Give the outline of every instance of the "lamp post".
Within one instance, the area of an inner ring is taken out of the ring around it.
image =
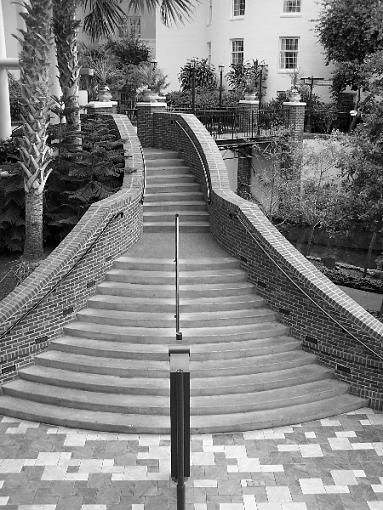
[[[192,62],[191,73],[191,104],[192,112],[194,115],[195,111],[195,98],[196,94],[195,85],[195,80],[196,64],[196,60],[193,58],[191,62]]]
[[[156,69],[158,62],[156,59],[154,59],[151,61],[149,62],[151,63],[153,67],[153,71]]]
[[[223,65],[219,65],[220,80],[219,81],[219,108],[222,108],[222,101],[223,83],[223,73],[224,67]]]

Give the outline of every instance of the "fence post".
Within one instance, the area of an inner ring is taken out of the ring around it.
[[[167,109],[167,102],[139,102],[136,104],[137,112],[137,134],[141,143],[142,147],[154,147],[154,113],[166,111]]]

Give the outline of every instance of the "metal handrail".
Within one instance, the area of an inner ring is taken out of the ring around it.
[[[48,291],[33,305],[25,312],[12,324],[2,333],[0,335],[0,340],[4,337],[13,329],[26,317],[38,307],[46,297],[48,297],[59,286],[61,282],[67,278],[85,257],[91,250],[109,226],[113,220],[123,216],[123,212],[122,211],[112,216],[104,227],[87,249],[68,271],[60,278],[52,288]]]
[[[203,170],[206,184],[207,192],[207,199],[209,205],[211,202],[211,191],[212,187],[209,173],[207,172],[206,167],[199,150],[187,131],[186,130],[180,123],[179,121],[175,121],[176,123],[182,130],[192,144],[195,150],[202,165]]]
[[[175,260],[174,258],[175,266],[175,304],[176,304],[175,308],[176,328],[176,340],[182,340],[182,334],[180,330],[180,315],[179,292],[179,240],[180,222],[179,215],[178,212],[175,216]]]
[[[359,344],[365,349],[375,356],[381,361],[383,361],[383,357],[377,352],[373,349],[367,345],[344,326],[338,321],[328,312],[314,299],[293,279],[287,273],[269,253],[262,245],[259,241],[249,229],[241,217],[237,214],[237,218],[244,227],[248,233],[267,257],[283,274],[296,288],[318,308],[328,317],[339,327],[349,335]]]
[[[143,149],[141,145],[140,146],[140,150],[143,163],[143,174],[144,180],[142,193],[141,200],[141,204],[145,203],[144,202],[146,190],[146,163]]]

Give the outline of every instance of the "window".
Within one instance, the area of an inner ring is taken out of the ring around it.
[[[245,14],[245,0],[233,0],[233,17],[240,16],[244,16]]]
[[[231,63],[234,65],[238,65],[238,64],[242,65],[244,61],[244,40],[242,39],[234,39],[236,40],[232,40],[232,54]]]
[[[301,11],[301,0],[284,0],[283,11],[285,13],[300,13]]]
[[[294,38],[288,37],[290,38],[282,37],[281,40],[280,63],[280,69],[292,70],[297,69],[298,51],[299,38],[295,37]]]

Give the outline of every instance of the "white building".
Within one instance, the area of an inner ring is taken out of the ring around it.
[[[177,89],[179,68],[189,59],[195,57],[206,57],[218,69],[218,65],[224,65],[226,74],[232,63],[249,62],[253,60],[264,61],[268,66],[267,98],[276,97],[278,91],[282,91],[290,88],[292,71],[299,70],[301,77],[313,76],[330,80],[331,68],[325,65],[324,53],[315,31],[315,22],[320,10],[320,3],[316,0],[202,0],[196,9],[191,23],[183,26],[169,28],[162,25],[157,16],[156,23],[156,57],[160,66],[169,76],[172,89]],[[314,92],[328,98],[328,88],[317,87]]]

